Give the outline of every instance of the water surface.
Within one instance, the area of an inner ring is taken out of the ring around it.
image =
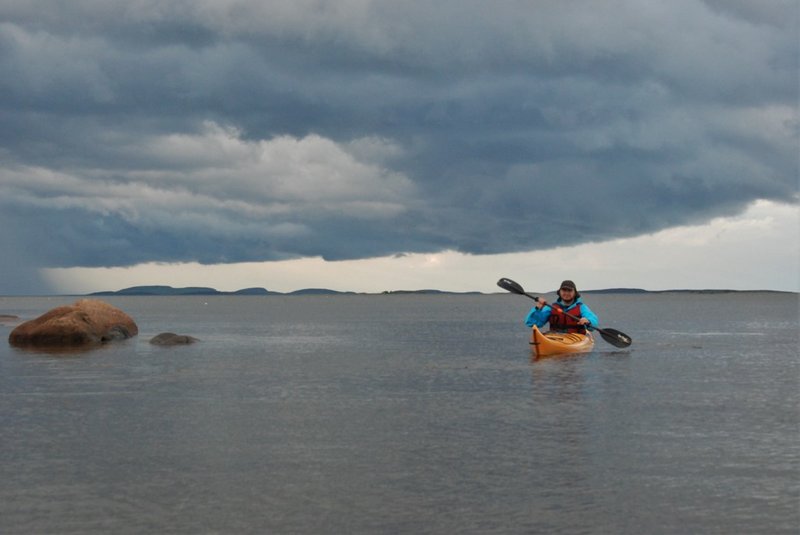
[[[88,352],[58,355],[0,346],[0,530],[4,533],[691,533],[796,533],[800,522],[800,363],[798,357],[798,296],[758,293],[711,295],[682,294],[586,296],[603,323],[633,336],[633,347],[621,351],[599,339],[592,354],[532,361],[522,320],[531,302],[514,295],[104,297],[135,318],[141,331],[137,338]],[[31,318],[74,298],[0,298],[0,312]],[[196,336],[200,344],[170,348],[151,346],[148,339],[164,330]],[[12,328],[0,325],[0,336]]]

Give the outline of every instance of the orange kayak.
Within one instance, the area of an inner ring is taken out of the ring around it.
[[[590,333],[583,334],[575,333],[562,333],[552,332],[542,333],[537,326],[533,326],[530,343],[532,350],[537,358],[541,357],[565,354],[589,352],[593,349],[594,343],[594,339]]]

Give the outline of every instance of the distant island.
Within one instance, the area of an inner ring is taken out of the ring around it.
[[[403,290],[385,291],[381,293],[384,295],[398,295],[411,294],[436,295],[440,294],[447,295],[457,294],[460,295],[482,295],[482,292],[473,291],[467,292],[454,292],[432,289],[423,289],[419,290]]]
[[[263,288],[246,288],[231,292],[220,291],[209,287],[189,287],[175,288],[170,286],[160,285],[152,286],[135,286],[116,291],[103,291],[87,294],[91,296],[173,296],[200,295],[265,295],[278,294],[275,292],[271,292]]]
[[[103,291],[90,293],[89,296],[187,296],[196,295],[200,296],[231,295],[259,296],[282,295],[298,296],[307,295],[359,295],[359,292],[333,290],[324,288],[309,288],[301,289],[290,292],[281,292],[271,291],[261,287],[247,288],[234,291],[222,291],[209,287],[181,287],[177,288],[164,285],[153,285],[151,286],[135,286],[116,291]],[[460,292],[450,292],[438,290],[426,289],[422,290],[412,290],[386,291],[381,294],[456,294]],[[464,294],[480,294],[480,292],[464,292]]]
[[[261,287],[246,288],[234,291],[222,291],[209,287],[181,287],[177,288],[164,285],[153,285],[149,286],[136,286],[114,291],[103,291],[90,293],[89,296],[216,296],[227,295],[250,296],[271,296],[286,295],[291,296],[314,295],[371,295],[365,292],[340,291],[322,288],[309,288],[286,292],[271,291]],[[674,293],[708,294],[747,293],[763,292],[770,293],[796,293],[770,290],[741,290],[719,289],[704,289],[694,290],[688,289],[658,290],[654,291],[637,288],[610,288],[597,290],[582,290],[581,294],[651,294]],[[482,292],[475,291],[463,292],[455,292],[432,289],[422,289],[418,290],[389,290],[381,292],[377,295],[486,295]],[[495,292],[502,295],[507,292]],[[544,294],[552,292],[539,292]]]

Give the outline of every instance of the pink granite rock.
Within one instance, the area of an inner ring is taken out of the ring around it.
[[[11,331],[8,342],[15,346],[71,346],[102,343],[129,338],[138,334],[138,327],[133,319],[119,309],[99,300],[82,299],[72,305],[58,307],[34,319],[21,324]]]

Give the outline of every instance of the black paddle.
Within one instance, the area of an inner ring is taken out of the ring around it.
[[[595,330],[600,333],[603,339],[616,347],[623,348],[630,346],[632,342],[631,337],[615,329],[586,326],[591,330]],[[512,293],[526,296],[538,302],[539,298],[528,293],[516,282],[507,278],[501,278],[497,283],[498,286]],[[579,318],[564,311],[565,315],[575,320],[579,320]]]

